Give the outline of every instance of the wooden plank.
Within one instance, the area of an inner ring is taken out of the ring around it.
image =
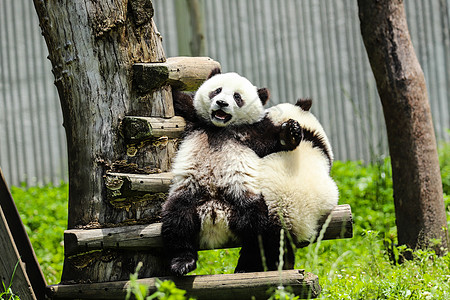
[[[208,57],[173,57],[168,59],[163,63],[138,63],[133,65],[133,83],[135,88],[141,93],[148,93],[165,85],[170,85],[175,89],[187,91],[195,91],[207,78],[214,68],[220,68],[220,64]]]
[[[184,118],[177,116],[170,118],[146,117],[126,116],[122,121],[122,132],[126,140],[133,143],[152,138],[168,137],[169,138],[178,138],[183,132],[186,124]]]
[[[0,276],[2,280],[9,283],[10,275],[19,257],[21,258],[20,269],[16,275],[13,285],[13,291],[21,296],[21,299],[44,299],[46,282],[23,224],[3,175],[0,167],[0,208],[2,216],[1,225],[2,226],[0,248],[0,258],[1,262],[0,271]],[[9,232],[10,238],[7,237],[7,232]],[[16,251],[16,257],[12,254]]]
[[[34,293],[29,279],[26,272],[25,265],[21,259],[20,261],[20,255],[11,233],[1,206],[0,207],[0,278],[7,288],[12,280],[11,289],[13,293],[17,295],[22,299],[37,299]],[[3,283],[0,287],[0,293],[3,292]],[[19,264],[14,272],[15,266],[19,260]],[[9,298],[9,293],[4,299]],[[14,277],[11,276],[14,273]]]
[[[280,285],[286,286],[290,286],[295,294],[305,298],[315,298],[319,295],[321,290],[317,276],[302,270],[285,270],[280,272],[276,271],[248,273],[173,277],[161,277],[160,280],[173,280],[177,287],[187,291],[187,294],[198,299],[250,299],[252,295],[257,299],[268,299],[267,291],[270,287],[275,288]],[[48,287],[49,296],[55,299],[70,299],[75,297],[85,299],[124,299],[130,282],[128,281],[119,281],[115,282],[110,282],[87,284],[65,285],[53,285]],[[156,291],[156,278],[137,279],[138,283],[147,286],[150,294]]]
[[[64,236],[65,252],[66,256],[97,249],[113,249],[134,250],[163,247],[161,236],[161,223],[154,223],[147,225],[137,225],[121,227],[83,230],[77,229],[66,230]],[[330,214],[328,225],[324,231],[322,239],[325,240],[343,238],[352,238],[352,218],[350,205],[346,204],[336,206]],[[239,247],[240,243],[234,243],[224,246],[224,248]],[[310,243],[302,243],[297,246],[304,247]],[[327,218],[323,218],[321,222],[326,223]]]

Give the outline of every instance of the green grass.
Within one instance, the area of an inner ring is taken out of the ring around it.
[[[48,185],[41,187],[28,187],[24,186],[18,187],[11,187],[11,192],[34,249],[35,252],[48,284],[54,284],[59,282],[61,277],[64,256],[63,245],[63,235],[64,231],[67,227],[68,185],[63,183],[59,186]]]
[[[15,274],[20,261],[16,261],[18,262],[16,263],[10,278],[9,277],[9,282],[7,287],[6,284],[2,279],[1,281],[2,285],[0,291],[0,299],[3,299],[20,300],[19,296],[15,295],[13,290],[12,289],[12,284],[14,281],[14,276]]]
[[[322,288],[321,298],[332,299],[450,299],[450,254],[439,258],[431,251],[415,251],[415,260],[399,264],[392,263],[388,255],[388,247],[398,255],[401,251],[393,245],[396,241],[395,214],[393,202],[392,180],[389,159],[380,159],[377,163],[367,166],[360,162],[335,162],[332,173],[340,189],[340,204],[347,203],[351,205],[354,218],[354,238],[346,240],[323,241],[298,250],[296,267],[318,274]],[[57,187],[50,185],[39,188],[13,187],[12,192],[47,280],[50,284],[59,282],[63,259],[63,251],[62,242],[67,220],[67,184]],[[194,274],[209,274],[232,273],[237,262],[238,248],[200,252],[198,267]],[[442,146],[440,153],[441,171],[444,190],[444,198],[449,221],[450,191],[450,144]]]
[[[338,183],[341,193],[341,203],[349,203],[352,207],[355,222],[354,227],[354,237],[350,240],[323,241],[318,245],[311,245],[306,249],[302,249],[297,252],[298,267],[307,269],[319,275],[320,281],[323,288],[322,297],[334,299],[450,299],[450,255],[439,257],[435,255],[433,251],[415,251],[416,259],[402,264],[395,264],[389,259],[388,248],[392,247],[397,255],[399,249],[391,245],[396,242],[395,215],[392,194],[392,183],[389,159],[385,159],[373,166],[364,166],[360,163],[351,162],[347,163],[337,162],[333,170],[333,175]],[[445,202],[448,216],[448,208],[450,204],[450,190],[446,188]]]

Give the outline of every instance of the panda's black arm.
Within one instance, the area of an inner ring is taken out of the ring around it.
[[[174,90],[172,93],[173,97],[173,102],[174,106],[175,114],[184,118],[186,121],[194,123],[198,121],[198,117],[195,111],[195,109],[193,103],[193,98],[191,94],[186,93]]]
[[[282,151],[290,151],[295,149],[300,143],[302,136],[302,129],[298,122],[291,119],[280,125],[275,125],[267,116],[261,121],[246,127],[244,136],[247,136],[242,142],[253,150],[258,156],[263,157],[270,154]]]

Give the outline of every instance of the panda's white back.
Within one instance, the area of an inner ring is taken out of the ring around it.
[[[281,213],[283,222],[296,237],[298,241],[308,240],[317,234],[317,223],[320,218],[328,213],[338,203],[338,190],[336,184],[329,175],[330,165],[330,159],[324,154],[322,149],[313,147],[313,142],[303,140],[295,150],[270,154],[262,159],[258,176],[260,188],[272,216],[276,218]],[[311,113],[291,104],[281,104],[268,109],[269,118],[275,123],[281,123],[291,118],[299,122],[301,126],[317,132],[322,138],[326,147],[328,147],[328,153],[332,159],[331,147],[321,125]]]

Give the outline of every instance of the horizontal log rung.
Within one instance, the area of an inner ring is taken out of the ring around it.
[[[163,247],[161,235],[161,223],[155,223],[147,225],[137,225],[111,228],[93,229],[76,229],[66,230],[64,234],[65,255],[68,256],[87,251],[99,249],[110,249],[137,250]],[[330,214],[330,221],[327,228],[324,233],[323,240],[342,238],[351,238],[353,234],[352,231],[352,217],[350,205],[345,204],[336,206]],[[228,248],[235,247],[239,247],[240,243],[231,243],[225,246]],[[298,245],[300,248],[306,246],[310,243],[303,243]],[[326,218],[320,222],[324,223]]]
[[[170,118],[149,117],[127,116],[122,121],[122,132],[125,138],[129,142],[137,142],[152,138],[159,138],[164,136],[170,138],[176,138],[180,137],[184,130],[186,124],[184,118],[177,116]]]
[[[141,93],[148,93],[165,85],[170,85],[175,89],[187,91],[195,91],[208,77],[214,68],[220,68],[220,64],[208,57],[170,57],[163,63],[138,63],[133,65],[133,83],[136,89]]]
[[[284,270],[280,271],[211,275],[190,276],[176,277],[161,277],[160,280],[170,280],[174,281],[177,287],[187,291],[187,295],[195,297],[198,299],[250,299],[252,295],[259,299],[267,299],[269,296],[268,291],[271,287],[276,288],[281,285],[291,287],[293,293],[302,297],[309,298],[315,298],[319,295],[321,290],[317,276],[302,270]],[[115,282],[92,283],[90,284],[52,285],[47,287],[47,291],[50,298],[57,299],[71,299],[75,298],[90,299],[125,299],[125,298],[130,281],[117,281]],[[146,278],[142,279],[138,279],[137,283],[147,286],[149,294],[153,293],[156,289],[156,278]]]
[[[106,174],[107,188],[112,189],[121,189],[126,182],[128,184],[128,188],[132,191],[146,192],[159,193],[164,193],[168,192],[173,176],[172,172],[167,172],[151,174],[138,174],[116,173],[111,172]]]

